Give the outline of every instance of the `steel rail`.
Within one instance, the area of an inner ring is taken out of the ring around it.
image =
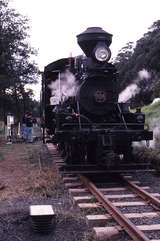
[[[83,183],[102,205],[107,211],[117,222],[128,234],[134,241],[150,241],[146,235],[140,230],[127,218],[124,215],[118,208],[116,208],[108,198],[106,198],[90,180],[84,176],[81,176],[80,174],[80,178]]]
[[[159,199],[155,197],[151,194],[143,189],[139,186],[134,183],[126,178],[125,176],[121,175],[121,177],[124,182],[125,183],[126,183],[129,188],[135,193],[139,195],[142,199],[146,201],[150,204],[152,204],[159,208],[160,208],[160,201]]]

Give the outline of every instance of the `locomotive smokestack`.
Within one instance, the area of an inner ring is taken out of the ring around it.
[[[86,29],[87,30],[81,33],[82,34],[77,35],[77,41],[79,45],[83,51],[86,55],[88,57],[90,57],[92,54],[93,50],[99,42],[109,47],[112,42],[112,35],[109,33],[108,33],[101,28],[99,27],[90,27]]]

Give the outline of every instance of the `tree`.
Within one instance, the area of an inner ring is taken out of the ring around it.
[[[128,42],[119,52],[114,61],[115,64],[119,72],[119,81],[120,91],[126,86],[126,82],[129,82],[130,75],[132,74],[130,70],[130,60],[133,54],[134,48],[134,43],[132,42]],[[126,70],[128,70],[128,74],[126,74]]]
[[[34,61],[31,61],[31,56],[36,54],[36,51],[29,45],[28,40],[29,35],[28,34],[29,27],[28,24],[28,19],[9,7],[9,0],[0,0],[0,88],[1,104],[0,102],[1,116],[2,114],[4,119],[7,111],[12,112],[17,115],[18,119],[22,118],[18,113],[25,111],[25,107],[28,101],[32,99],[31,93],[25,91],[25,85],[29,83],[35,83],[37,78],[38,70],[37,66]],[[16,108],[12,107],[15,103]],[[11,105],[6,106],[8,102]],[[23,100],[23,108],[21,104]],[[18,109],[21,107],[22,109]],[[28,98],[25,97],[28,96]]]
[[[148,30],[148,32],[144,34],[142,38],[137,41],[134,49],[129,45],[128,45],[120,51],[121,56],[118,55],[115,60],[116,65],[119,73],[120,79],[120,91],[135,80],[137,77],[138,72],[142,70],[142,69],[146,69],[151,75],[150,81],[142,83],[142,82],[137,83],[141,89],[140,93],[136,97],[134,101],[138,105],[141,98],[141,105],[145,104],[152,101],[156,97],[160,95],[160,67],[159,63],[160,55],[160,20],[158,20],[152,24],[152,25]]]

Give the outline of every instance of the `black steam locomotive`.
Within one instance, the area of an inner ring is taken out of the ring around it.
[[[134,113],[130,112],[128,103],[118,103],[118,81],[117,72],[114,65],[108,62],[111,56],[111,52],[109,48],[112,41],[112,35],[106,32],[102,29],[98,27],[92,27],[77,36],[78,43],[85,55],[81,56],[67,58],[56,61],[46,66],[44,70],[42,85],[43,112],[45,127],[53,142],[58,144],[64,156],[66,163],[74,165],[79,164],[93,164],[111,167],[119,165],[123,161],[129,161],[132,156],[132,142],[145,140],[147,141],[152,139],[152,133],[144,128],[145,116],[139,109]]]

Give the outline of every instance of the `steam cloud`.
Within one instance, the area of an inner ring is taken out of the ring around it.
[[[153,129],[153,140],[150,141],[150,144],[151,148],[155,149],[159,149],[160,145],[160,127],[159,126],[155,126]]]
[[[138,84],[132,84],[128,86],[120,93],[118,100],[118,102],[120,102],[124,103],[131,99],[133,97],[140,92],[140,88],[136,85]]]
[[[155,118],[157,117],[153,118],[150,120],[148,124],[149,124],[149,128],[153,131],[153,140],[150,141],[150,144],[151,148],[155,149],[159,149],[160,147],[160,119],[159,117]]]
[[[51,82],[48,86],[51,91],[51,95],[50,102],[51,105],[55,105],[62,101],[62,102],[69,98],[69,97],[74,96],[75,96],[77,89],[77,83],[74,75],[68,70],[64,71],[66,72],[61,73],[58,79],[54,81]]]
[[[143,69],[142,70],[138,72],[137,80],[136,78],[133,82],[133,83],[126,87],[119,95],[118,102],[120,102],[124,103],[128,101],[133,97],[140,92],[141,89],[140,88],[138,85],[138,83],[139,83],[143,80],[148,80],[151,76],[149,72],[147,70]]]
[[[143,79],[148,79],[152,76],[151,75],[146,69],[142,69],[142,70],[138,72],[138,75],[141,81]]]

